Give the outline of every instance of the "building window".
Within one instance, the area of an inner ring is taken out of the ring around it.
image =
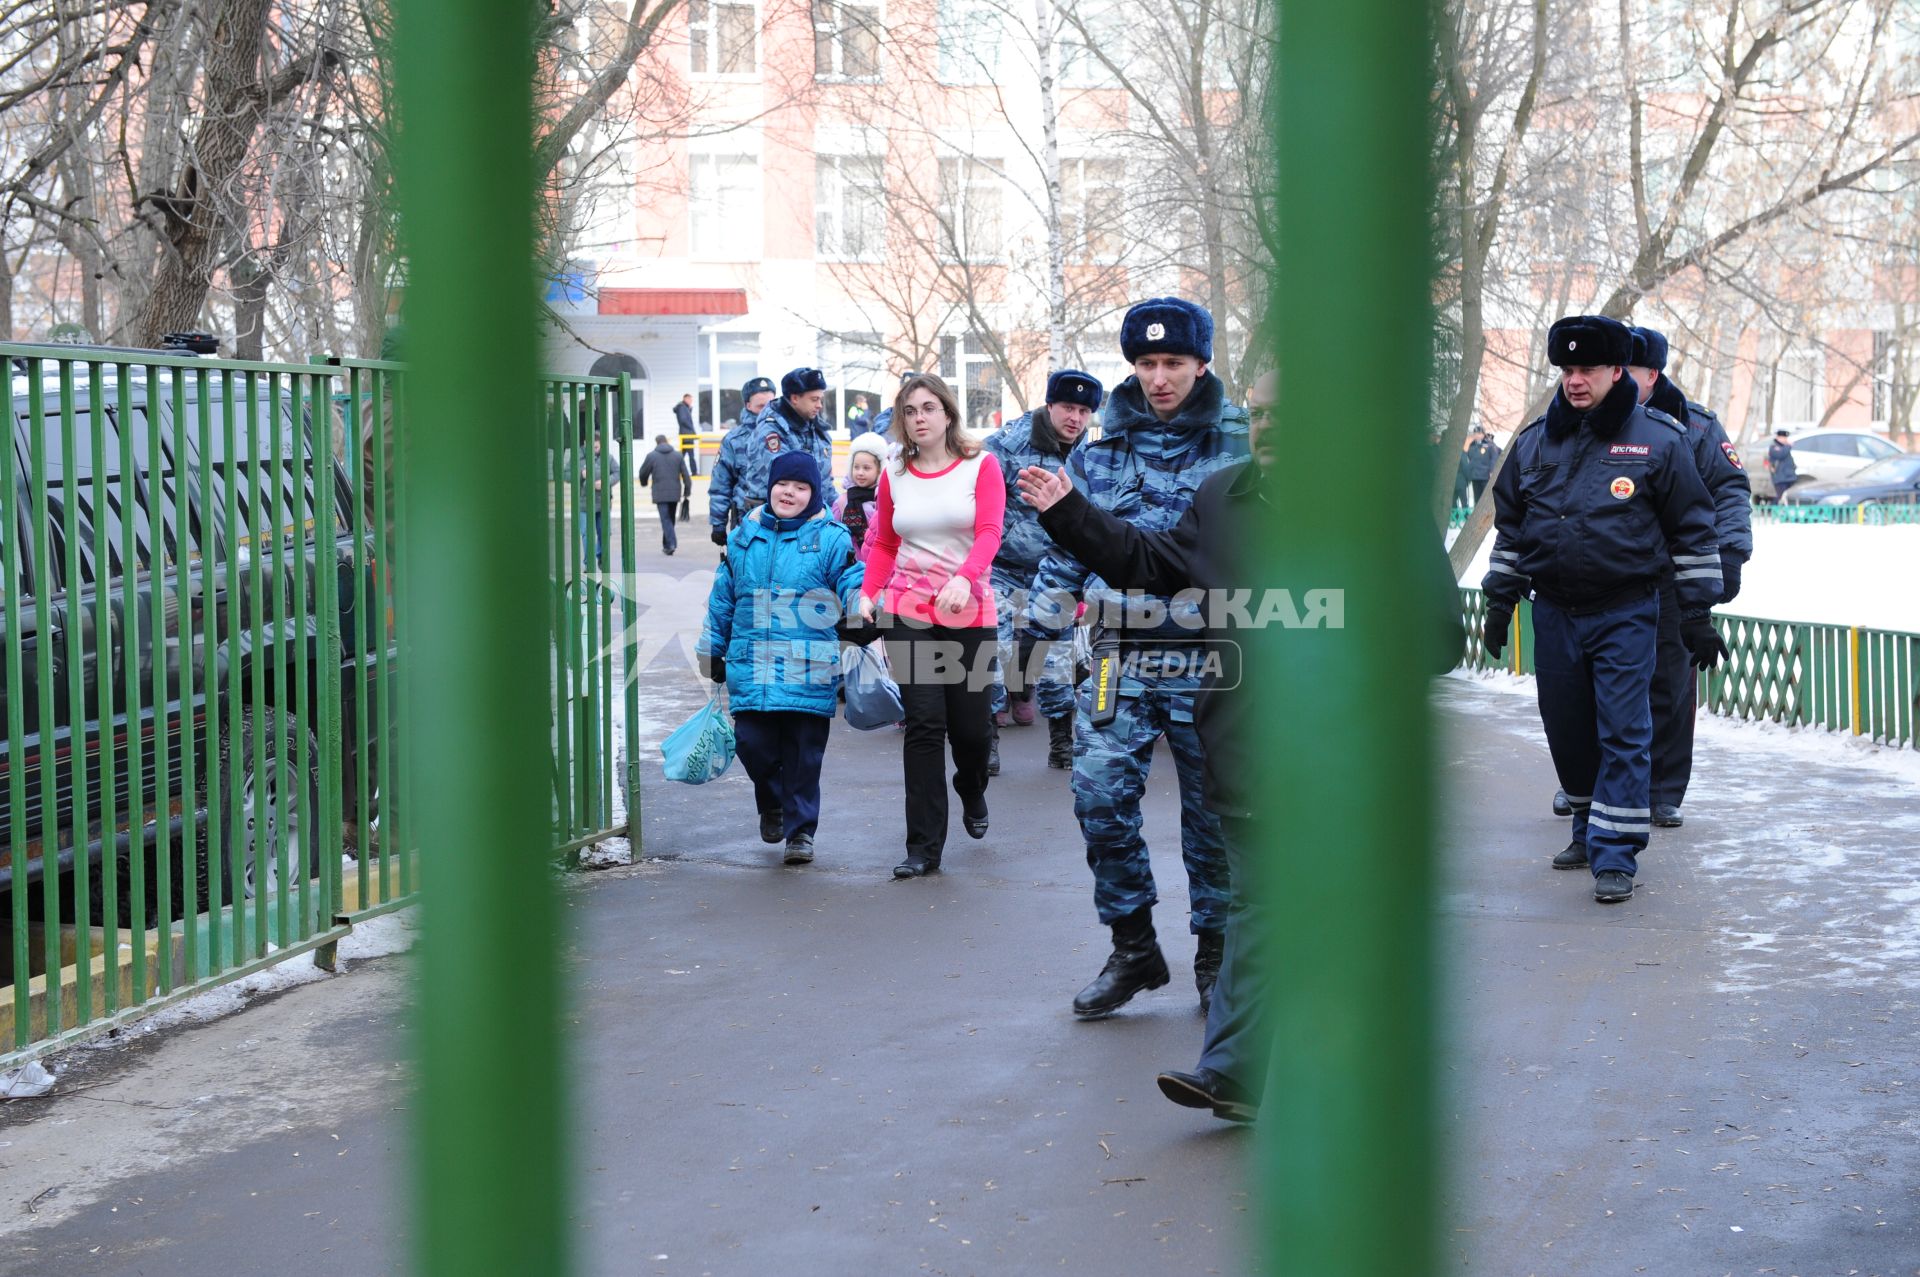
[[[1126,71],[1129,27],[1118,3],[1081,3],[1073,10],[1081,25],[1065,14],[1056,17],[1056,63],[1059,82],[1065,85],[1087,87],[1114,86],[1119,82],[1109,63]],[[1102,57],[1095,54],[1092,48],[1098,48]]]
[[[759,342],[757,333],[729,332],[705,332],[698,337],[697,373],[698,377],[697,414],[702,430],[721,429],[729,429],[735,424],[744,403],[740,388],[759,372]]]
[[[1884,330],[1873,333],[1873,374],[1872,419],[1875,424],[1904,432],[1910,428],[1916,400],[1920,395],[1920,356],[1916,356],[1916,343],[1913,329],[1896,331]]]
[[[1077,262],[1113,262],[1120,259],[1126,243],[1123,231],[1125,164],[1121,159],[1068,159],[1062,162],[1062,234],[1068,259]]]
[[[938,220],[942,240],[941,256],[948,261],[990,262],[1000,260],[1003,252],[1002,233],[1003,168],[1001,161],[970,158],[947,158],[940,160]]]
[[[760,256],[762,205],[759,161],[751,155],[695,154],[690,157],[691,254],[698,258],[738,261],[755,260]]]
[[[937,15],[937,75],[944,84],[993,84],[999,78],[1001,50],[1008,34],[1005,11],[996,0],[939,0]]]
[[[816,156],[815,228],[817,253],[823,258],[833,260],[877,260],[883,255],[885,196],[880,156]]]
[[[698,74],[750,75],[755,72],[757,23],[754,4],[724,3],[719,0],[688,0],[690,71]]]
[[[819,337],[817,352],[818,365],[826,375],[829,386],[823,412],[836,428],[844,428],[850,437],[867,429],[875,416],[892,403],[892,396],[884,391],[888,381],[885,373],[882,335],[877,332],[854,332],[836,337],[824,334]]]
[[[1783,356],[1776,366],[1772,423],[1776,427],[1808,426],[1818,421],[1822,413],[1824,400],[1823,371],[1819,356],[1814,352],[1796,351]]]
[[[836,0],[814,0],[812,7],[815,36],[815,74],[821,79],[874,81],[880,78],[879,53],[880,12],[876,5],[840,2]]]
[[[940,374],[959,396],[965,428],[979,433],[991,432],[1002,424],[1003,381],[999,367],[988,352],[986,343],[976,334],[968,333],[964,337],[946,336],[941,338]]]

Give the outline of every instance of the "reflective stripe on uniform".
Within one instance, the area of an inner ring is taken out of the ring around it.
[[[1715,580],[1723,580],[1723,575],[1719,568],[1697,568],[1675,572],[1675,580],[1680,580],[1702,578],[1709,578]]]
[[[1717,567],[1721,561],[1719,554],[1710,554],[1708,555],[1674,555],[1672,561],[1676,566],[1687,565],[1712,565]]]
[[[1594,810],[1616,817],[1625,818],[1650,818],[1651,814],[1650,808],[1627,808],[1617,807],[1594,801],[1591,805]]]
[[[1517,576],[1523,576],[1526,575],[1515,568],[1506,566],[1496,561],[1490,561],[1489,566],[1490,571],[1502,573]]]
[[[1589,814],[1588,824],[1620,833],[1650,833],[1651,827],[1649,821],[1614,821],[1598,815]]]

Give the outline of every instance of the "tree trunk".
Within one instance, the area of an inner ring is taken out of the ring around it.
[[[171,190],[144,192],[135,202],[151,206],[158,215],[163,244],[157,275],[132,329],[135,341],[154,346],[165,333],[194,327],[204,308],[215,259],[232,226],[225,195],[242,171],[267,102],[296,88],[311,73],[312,61],[293,64],[270,85],[259,78],[269,0],[219,0],[210,22],[205,58],[204,105],[189,143],[185,168]]]
[[[1044,174],[1047,185],[1048,278],[1047,287],[1049,342],[1047,364],[1049,374],[1063,363],[1066,350],[1066,305],[1065,246],[1061,223],[1062,187],[1054,77],[1054,43],[1056,30],[1052,10],[1052,0],[1035,0],[1036,33],[1040,75]],[[1086,193],[1083,182],[1081,228],[1084,236]]]

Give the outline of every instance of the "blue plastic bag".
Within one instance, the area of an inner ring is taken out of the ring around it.
[[[664,772],[667,779],[690,784],[703,784],[724,774],[733,759],[735,748],[734,730],[716,695],[686,722],[667,736],[659,745],[664,759]]]
[[[850,646],[843,650],[842,664],[845,698],[845,719],[850,726],[859,730],[871,730],[895,724],[905,718],[899,687],[889,674],[883,656],[874,646]]]

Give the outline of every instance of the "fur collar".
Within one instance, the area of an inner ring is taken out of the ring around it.
[[[1647,406],[1665,412],[1682,425],[1690,425],[1687,400],[1681,390],[1662,372],[1658,377],[1647,401]]]
[[[1587,413],[1578,412],[1566,402],[1563,390],[1556,390],[1547,410],[1545,421],[1549,437],[1558,440],[1566,438],[1583,424],[1596,436],[1605,439],[1617,435],[1638,405],[1636,384],[1624,373],[1602,401]]]

